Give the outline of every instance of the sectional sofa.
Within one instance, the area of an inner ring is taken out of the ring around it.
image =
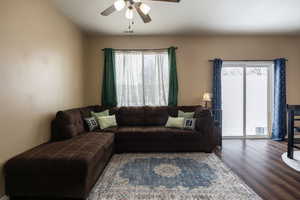
[[[44,144],[40,145],[9,160],[4,166],[5,176],[6,193],[12,199],[35,198],[65,198],[86,199],[89,193],[114,153],[143,152],[212,152],[221,142],[220,128],[215,125],[210,110],[205,110],[200,106],[156,107],[132,107],[110,108],[97,105],[63,111],[59,111],[52,123],[51,140]],[[101,130],[89,132],[83,118],[90,117],[90,111],[99,112],[109,109],[110,114],[115,114],[118,126]],[[195,130],[190,130],[167,128],[165,126],[169,116],[177,117],[178,110],[189,112],[195,112],[196,123]]]

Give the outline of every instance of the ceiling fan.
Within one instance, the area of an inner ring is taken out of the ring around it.
[[[142,0],[116,0],[113,5],[112,5],[102,12],[101,15],[106,16],[107,16],[111,14],[116,11],[121,11],[124,7],[128,7],[127,8],[125,15],[126,18],[131,20],[133,18],[133,14],[134,8],[145,23],[147,23],[151,22],[151,18],[149,15],[150,10],[151,10],[150,6],[142,2]],[[181,1],[179,0],[150,0],[152,1],[171,2],[178,3]]]

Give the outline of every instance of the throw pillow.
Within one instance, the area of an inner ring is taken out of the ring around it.
[[[195,113],[196,112],[184,112],[180,110],[178,112],[178,117],[189,118],[193,118]]]
[[[106,110],[102,112],[95,112],[91,111],[91,116],[96,118],[97,119],[99,117],[105,116],[109,116],[109,110]]]
[[[98,120],[98,124],[99,122],[100,129],[105,129],[111,127],[117,126],[116,118],[115,115],[112,115],[108,116],[101,116],[97,118]]]
[[[169,117],[167,122],[165,126],[167,127],[174,128],[183,128],[184,126],[183,127],[184,123],[184,118],[182,117]]]
[[[196,119],[194,118],[188,118],[190,119],[185,119],[184,122],[184,129],[188,129],[193,130],[195,129],[196,121]]]
[[[97,118],[91,117],[89,118],[85,118],[84,120],[86,123],[89,129],[89,131],[93,131],[97,129],[98,127],[98,123],[96,119]]]

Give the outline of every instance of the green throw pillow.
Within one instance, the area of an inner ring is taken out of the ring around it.
[[[95,112],[91,111],[91,116],[96,118],[97,119],[99,117],[105,116],[109,116],[109,110],[106,110],[102,112]]]
[[[105,129],[111,127],[117,126],[116,118],[115,115],[112,115],[108,116],[101,116],[97,118],[98,120],[98,124],[99,122],[100,129]]]
[[[169,117],[167,122],[165,126],[167,127],[174,128],[182,128],[180,129],[184,128],[184,118],[182,117]]]
[[[184,112],[180,110],[178,112],[178,117],[189,118],[193,118],[195,113],[196,112]]]

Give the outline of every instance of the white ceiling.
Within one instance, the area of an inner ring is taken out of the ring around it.
[[[183,0],[179,3],[168,3],[143,0],[152,7],[150,14],[153,21],[145,25],[136,13],[134,19],[135,22],[134,29],[135,34],[140,35],[187,34],[300,34],[300,0]],[[128,22],[124,16],[125,10],[113,14],[107,17],[100,16],[100,12],[112,4],[115,0],[52,0],[59,9],[76,24],[80,26],[85,32],[109,35],[122,35],[127,28]]]

